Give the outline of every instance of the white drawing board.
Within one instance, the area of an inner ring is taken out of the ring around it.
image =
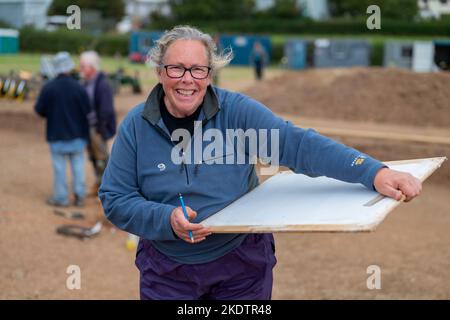
[[[250,192],[238,199],[222,210],[202,221],[202,224],[211,228],[212,232],[219,233],[252,233],[275,232],[348,232],[373,231],[393,209],[401,203],[390,198],[382,196],[375,191],[370,190],[359,184],[352,184],[325,177],[311,178],[301,174],[295,174],[286,170],[275,175]],[[385,162],[387,166],[393,169],[410,173],[423,181],[433,173],[447,159],[443,157]]]

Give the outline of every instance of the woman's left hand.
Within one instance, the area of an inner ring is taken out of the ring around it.
[[[420,180],[408,173],[403,172],[394,170],[387,168],[383,168],[378,171],[375,177],[374,182],[374,186],[378,192],[384,195],[392,198],[398,201],[401,200],[402,196],[405,195],[405,202],[411,201],[411,200],[419,195],[422,189],[422,184]]]

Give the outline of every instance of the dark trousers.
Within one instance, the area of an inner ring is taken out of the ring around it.
[[[96,132],[95,128],[90,128],[90,142],[87,149],[88,150],[89,158],[92,163],[94,170],[96,178],[96,185],[100,187],[102,177],[107,164],[109,158],[109,154],[107,145],[107,141],[98,133]]]
[[[273,234],[249,234],[240,246],[223,256],[211,262],[198,264],[182,264],[174,261],[158,251],[146,240],[141,240],[137,249],[136,265],[140,271],[140,295],[143,300],[263,300],[271,299],[273,279],[272,270],[276,263]]]
[[[258,60],[256,61],[255,62],[255,75],[257,80],[261,80],[263,77],[263,62]]]

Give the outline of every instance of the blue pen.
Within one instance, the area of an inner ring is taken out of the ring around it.
[[[187,220],[189,221],[188,215],[186,209],[183,198],[181,194],[182,193],[179,193],[179,197],[183,211],[184,215],[186,219]],[[193,231],[189,231],[189,235],[192,243],[194,243],[194,238],[192,232]]]

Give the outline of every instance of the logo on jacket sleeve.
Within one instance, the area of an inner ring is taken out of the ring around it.
[[[360,155],[356,157],[353,161],[351,165],[352,166],[358,166],[362,164],[366,158],[365,156],[361,155]]]
[[[160,163],[156,166],[158,167],[160,171],[164,171],[166,168],[165,164],[164,163]]]

